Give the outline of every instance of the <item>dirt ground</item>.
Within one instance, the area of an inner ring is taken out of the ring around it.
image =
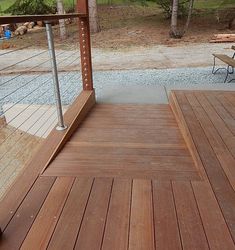
[[[228,23],[224,22],[218,23],[215,14],[211,14],[200,12],[194,13],[189,29],[185,36],[181,39],[173,39],[169,38],[169,34],[170,20],[165,19],[161,10],[155,5],[147,7],[139,6],[116,6],[112,7],[108,6],[101,6],[99,9],[99,16],[101,32],[92,35],[92,44],[93,48],[98,48],[115,50],[133,47],[149,47],[160,44],[170,46],[185,45],[193,43],[208,43],[214,34],[221,33],[234,33],[234,31],[228,29]],[[46,48],[47,44],[45,32],[45,28],[35,29],[23,36],[16,37],[7,42],[1,44],[0,48],[18,47],[29,46]],[[67,25],[68,38],[64,41],[60,41],[58,26],[54,26],[55,41],[57,48],[64,49],[72,49],[78,45],[77,25],[75,21],[74,23]],[[183,24],[184,20],[179,21]]]

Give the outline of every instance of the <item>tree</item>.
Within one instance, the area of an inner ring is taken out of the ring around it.
[[[189,4],[187,17],[185,25],[183,29],[179,30],[178,25],[177,27],[178,19],[179,1],[180,0],[173,0],[172,5],[172,10],[171,25],[170,36],[174,38],[179,38],[183,37],[187,30],[188,30],[191,19],[193,8],[194,0],[189,0]]]
[[[61,39],[64,39],[62,40],[66,39],[67,36],[66,31],[65,21],[64,19],[60,19],[59,21],[60,31],[60,35]],[[58,14],[63,14],[65,13],[64,8],[64,6],[62,0],[57,0],[57,10]]]
[[[171,16],[171,26],[170,31],[169,33],[171,37],[176,38],[181,38],[186,32],[188,30],[192,15],[194,0],[157,0],[157,3],[162,7],[167,18]],[[183,18],[187,17],[186,22],[183,28],[179,29],[178,24],[178,17]],[[187,9],[187,5],[188,3],[188,7]]]
[[[96,33],[100,31],[100,29],[98,17],[97,3],[96,0],[91,0],[87,1],[89,2],[89,11],[90,25],[90,29],[92,33]]]
[[[178,30],[178,25],[177,27],[178,21],[178,14],[179,4],[179,0],[173,0],[172,5],[172,10],[171,21],[171,25],[170,36],[174,38],[180,38],[181,36]]]
[[[10,13],[14,15],[29,15],[46,14],[53,13],[55,12],[55,8],[53,8],[53,6],[48,5],[45,0],[16,0],[14,4],[12,4],[6,11],[5,9],[5,13]]]
[[[184,28],[184,32],[185,34],[187,30],[188,30],[192,15],[194,3],[194,0],[190,0],[189,3],[188,15],[186,23]]]

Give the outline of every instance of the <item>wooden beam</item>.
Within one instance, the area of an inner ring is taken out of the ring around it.
[[[89,0],[77,0],[77,8],[79,11],[80,12],[88,15],[89,14],[88,1]]]
[[[81,62],[82,77],[83,83],[83,90],[93,90],[93,84],[92,69],[91,48],[90,33],[89,16],[88,1],[86,0],[78,0],[77,3],[77,7],[79,12],[81,12],[86,13],[86,17],[79,17],[78,25],[79,29],[79,42],[80,44]]]
[[[0,25],[6,24],[17,23],[30,22],[43,21],[47,21],[63,19],[74,18],[82,17],[86,17],[87,14],[82,12],[78,13],[69,14],[57,15],[33,15],[15,16],[4,16],[0,17]]]

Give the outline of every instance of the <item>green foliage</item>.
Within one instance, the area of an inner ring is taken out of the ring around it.
[[[162,8],[166,17],[166,18],[170,18],[171,17],[172,7],[172,0],[156,0],[157,4]],[[189,0],[179,0],[179,9],[178,13],[179,17],[183,17],[187,15],[187,9]]]
[[[16,0],[9,8],[4,11],[6,13],[10,13],[13,15],[29,15],[46,14],[53,13],[55,12],[55,8],[52,6],[46,3],[45,0]]]

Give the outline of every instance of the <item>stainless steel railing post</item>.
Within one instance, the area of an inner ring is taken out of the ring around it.
[[[55,128],[58,130],[65,130],[67,127],[64,123],[62,108],[61,98],[60,93],[60,88],[59,83],[57,66],[56,59],[54,43],[52,28],[50,22],[46,22],[46,30],[48,43],[48,47],[51,64],[53,78],[54,86],[54,93],[56,104],[58,120],[58,126]]]

